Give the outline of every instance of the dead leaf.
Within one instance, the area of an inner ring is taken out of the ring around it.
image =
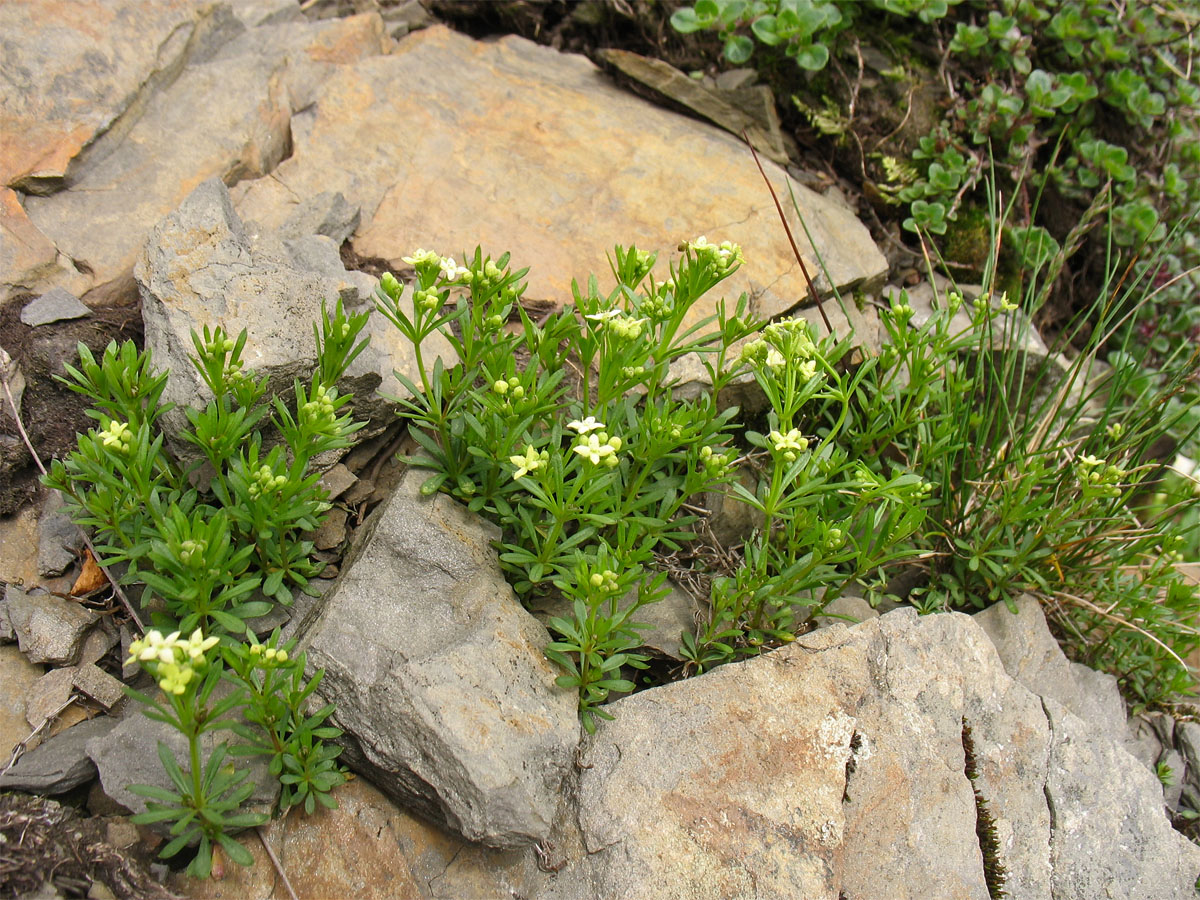
[[[90,550],[86,549],[83,568],[70,592],[72,596],[80,597],[85,596],[108,585],[108,580],[103,571],[96,562]]]

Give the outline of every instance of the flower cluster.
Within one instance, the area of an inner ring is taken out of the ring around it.
[[[619,465],[617,454],[622,445],[621,439],[615,435],[611,437],[603,430],[605,426],[591,415],[583,420],[570,422],[567,427],[577,432],[578,438],[572,450],[595,465],[602,464],[610,468]]]
[[[507,380],[499,379],[494,382],[491,389],[497,394],[503,397],[510,397],[517,400],[525,398],[525,390],[516,376],[511,376]]]
[[[548,464],[549,456],[548,451],[538,451],[531,445],[526,447],[524,455],[514,455],[509,457],[509,461],[517,468],[513,475],[514,479],[520,479],[529,473],[543,468]]]
[[[118,453],[125,453],[129,451],[132,441],[133,434],[128,424],[115,421],[109,421],[105,428],[97,434],[103,447]]]
[[[694,240],[681,244],[679,249],[689,251],[695,256],[697,260],[710,265],[719,275],[724,276],[732,269],[744,263],[744,257],[740,246],[724,240],[720,245],[711,245],[703,235]]]
[[[732,452],[725,454],[715,452],[712,447],[706,445],[699,450],[699,457],[707,475],[712,478],[719,478],[725,475],[732,466],[734,461]]]
[[[129,647],[130,656],[125,665],[139,663],[156,678],[161,689],[167,694],[182,695],[198,670],[204,667],[206,653],[219,642],[216,636],[205,638],[199,628],[188,639],[182,639],[178,630],[165,637],[157,630],[148,631],[144,637],[133,641]]]
[[[593,572],[589,577],[589,583],[592,588],[608,593],[614,593],[619,589],[619,585],[617,573],[609,569],[604,569],[603,571]]]
[[[336,388],[328,388],[319,384],[314,391],[310,400],[301,406],[301,414],[307,420],[321,427],[320,430],[324,431],[336,419],[334,402],[337,397]]]
[[[1123,468],[1091,455],[1085,455],[1078,459],[1076,465],[1076,473],[1082,486],[1086,489],[1105,497],[1112,498],[1120,497],[1122,491],[1121,484],[1128,474]]]
[[[289,658],[287,650],[255,643],[249,646],[249,652],[253,658],[254,665],[260,668],[271,668],[286,663]]]
[[[250,498],[257,499],[264,494],[269,494],[282,488],[288,480],[285,475],[275,475],[271,467],[264,464],[254,473],[247,488]]]
[[[798,454],[808,449],[808,441],[798,429],[792,428],[785,435],[777,430],[771,431],[768,437],[777,453],[781,453],[784,459],[790,463],[796,460]]]

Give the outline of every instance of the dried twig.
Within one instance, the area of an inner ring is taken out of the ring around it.
[[[766,173],[755,149],[751,143],[745,130],[743,128],[742,135],[748,146],[759,170],[767,186],[792,249],[794,255],[800,267],[808,287],[810,295],[814,302],[829,333],[834,334],[833,327],[824,309],[823,304],[797,246],[793,235],[775,190]]]
[[[267,855],[281,880],[291,899],[292,900],[299,900],[286,874],[268,841],[264,830],[261,826],[257,826],[256,832]]]

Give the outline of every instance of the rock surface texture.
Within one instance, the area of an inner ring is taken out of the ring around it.
[[[444,495],[421,497],[419,472],[411,472],[375,516],[374,529],[327,599],[320,619],[309,631],[309,666],[327,671],[318,693],[338,706],[333,720],[348,733],[347,759],[387,792],[471,840],[498,847],[521,846],[548,835],[562,783],[573,762],[579,733],[574,694],[554,685],[558,673],[541,652],[550,639],[544,628],[522,608],[501,575],[491,543],[499,534]]]
[[[996,839],[1006,895],[1013,898],[1194,897],[1200,850],[1172,830],[1162,810],[1161,792],[1138,763],[1109,738],[1052,700],[1044,701],[1008,676],[985,633],[965,615],[917,616],[906,609],[857,626],[824,628],[766,656],[619,701],[610,708],[617,719],[584,744],[578,781],[578,822],[586,852],[561,872],[551,897],[950,897],[989,898],[978,829],[984,808]],[[969,748],[978,777],[967,778]]]

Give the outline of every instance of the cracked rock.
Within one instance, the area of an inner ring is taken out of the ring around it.
[[[19,590],[13,593],[10,585],[6,603],[7,611],[21,650],[32,663],[47,663],[57,665],[71,665],[77,661],[87,631],[99,618],[96,614],[84,608],[77,602],[49,594],[27,594]]]
[[[542,653],[550,635],[518,602],[501,574],[491,542],[498,532],[445,495],[421,496],[421,474],[409,472],[372,520],[358,555],[346,563],[318,621],[309,632],[308,664],[326,671],[318,691],[323,701],[337,704],[332,721],[345,730],[346,761],[389,794],[470,840],[501,848],[527,845],[548,835],[564,777],[572,767],[579,729],[575,694],[554,684],[558,673]]]

